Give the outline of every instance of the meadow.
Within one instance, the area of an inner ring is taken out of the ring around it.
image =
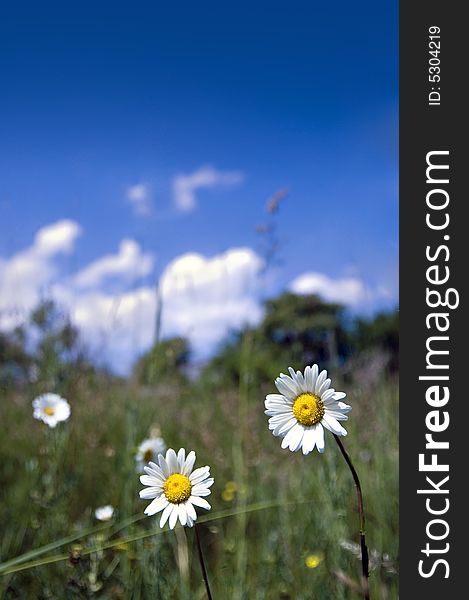
[[[128,379],[118,378],[64,355],[43,344],[41,363],[34,376],[1,384],[0,482],[0,598],[33,599],[93,598],[100,599],[202,599],[207,596],[196,551],[193,529],[178,527],[173,531],[159,528],[159,515],[148,517],[142,513],[148,503],[137,496],[141,486],[135,458],[140,441],[155,435],[163,437],[167,447],[197,451],[197,466],[210,465],[215,482],[210,496],[211,512],[199,510],[199,527],[213,598],[226,600],[351,600],[362,597],[357,586],[360,576],[357,505],[353,480],[332,435],[326,431],[326,450],[305,455],[280,449],[280,440],[269,433],[264,407],[265,394],[276,392],[273,379],[290,353],[292,361],[283,365],[303,369],[309,355],[301,338],[283,343],[283,354],[265,355],[266,332],[260,329],[238,336],[238,345],[225,348],[198,376],[188,376],[175,360],[152,370],[159,353],[151,352]],[[336,390],[344,390],[353,409],[345,426],[349,434],[343,440],[360,476],[364,496],[367,542],[370,554],[370,596],[375,600],[398,598],[398,397],[397,372],[380,367],[370,354],[357,363],[358,349],[340,362],[336,355],[325,358],[318,349],[313,355],[323,358]],[[43,391],[55,391],[68,400],[72,410],[70,418],[53,429],[33,418],[31,401]],[[95,518],[95,509],[108,503],[116,509],[111,520],[101,522]]]

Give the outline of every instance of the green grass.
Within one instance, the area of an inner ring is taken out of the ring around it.
[[[247,374],[238,389],[205,382],[188,383],[179,378],[148,389],[125,382],[96,383],[79,381],[67,389],[58,390],[72,405],[72,418],[53,430],[32,418],[31,402],[37,391],[33,388],[2,395],[0,410],[3,431],[0,441],[0,530],[0,598],[43,599],[84,598],[115,599],[201,599],[206,597],[192,529],[178,533],[158,529],[158,519],[142,516],[147,502],[137,498],[141,488],[134,458],[137,446],[156,426],[170,447],[197,450],[197,467],[209,463],[215,481],[210,498],[212,512],[199,511],[201,534],[213,595],[217,599],[259,600],[290,599],[340,600],[360,598],[338,573],[358,582],[361,562],[341,541],[358,542],[358,518],[353,480],[332,436],[326,432],[326,451],[322,456],[315,452],[306,457],[280,449],[280,440],[269,433],[263,405],[264,396],[274,389],[255,389],[248,381]],[[390,379],[368,389],[346,389],[353,410],[346,425],[349,435],[343,440],[361,478],[367,523],[367,544],[374,558],[370,579],[371,597],[378,600],[397,599],[398,515],[398,393],[396,381]],[[94,519],[94,508],[108,503],[117,508],[114,521],[102,525]],[[321,558],[318,566],[311,570],[304,562],[311,553]],[[236,491],[229,500],[223,492],[228,481],[235,481]],[[30,552],[48,545],[44,552]]]

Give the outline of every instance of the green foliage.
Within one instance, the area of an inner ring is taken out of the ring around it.
[[[224,390],[199,382],[154,387],[152,393],[130,384],[109,381],[98,388],[84,386],[70,391],[71,419],[53,431],[31,418],[31,391],[2,398],[1,422],[14,423],[0,439],[2,501],[0,511],[0,563],[74,533],[79,538],[39,557],[59,557],[59,561],[0,577],[0,598],[162,598],[177,600],[205,597],[192,531],[186,531],[190,564],[187,581],[182,578],[179,566],[181,543],[171,531],[159,532],[156,519],[142,516],[146,502],[137,498],[140,485],[135,467],[134,450],[156,421],[167,444],[178,449],[181,445],[197,450],[197,465],[209,464],[216,481],[210,498],[212,513],[200,512],[203,544],[214,598],[278,599],[359,600],[333,573],[339,570],[358,581],[361,564],[352,551],[359,532],[353,481],[330,434],[326,439],[326,453],[304,456],[281,450],[279,440],[269,433],[263,409],[263,393],[254,385],[242,391],[247,410],[239,415],[239,390],[226,386]],[[346,389],[353,408],[345,442],[362,480],[367,520],[367,540],[375,561],[371,577],[372,597],[397,597],[398,518],[397,384],[390,381],[369,393],[361,389]],[[97,524],[93,516],[96,507],[109,503],[116,507],[116,520],[99,533],[79,535]],[[209,520],[224,511],[248,510],[242,520],[235,516]],[[322,559],[316,569],[307,569],[305,559],[311,553]],[[235,471],[233,459],[235,447],[243,454],[244,467]],[[250,512],[250,505],[271,500],[273,507]],[[224,495],[227,483],[235,481],[235,494]],[[352,550],[341,546],[343,540],[352,543]]]
[[[25,348],[25,334],[23,328],[17,328],[10,334],[0,332],[0,388],[9,388],[26,380],[32,365],[32,358]]]
[[[354,338],[355,345],[358,352],[379,348],[384,349],[388,352],[390,357],[389,364],[390,369],[395,373],[398,369],[399,345],[399,312],[396,310],[388,313],[381,313],[369,320],[361,319],[357,319],[355,327]]]
[[[85,367],[79,342],[66,319],[53,305],[43,306],[33,316],[36,345],[28,354],[24,333],[0,337],[1,364],[24,365],[24,382],[2,387],[0,418],[5,427],[0,440],[1,465],[0,470],[0,599],[32,599],[69,598],[186,600],[205,597],[192,531],[160,531],[155,518],[144,517],[134,453],[140,442],[156,430],[170,447],[197,450],[197,466],[209,464],[216,481],[209,499],[213,509],[209,514],[199,510],[202,541],[214,597],[238,600],[358,600],[359,596],[336,573],[341,572],[355,582],[360,578],[360,562],[356,556],[358,525],[353,481],[331,435],[326,432],[326,453],[304,456],[280,449],[280,441],[269,433],[263,403],[266,394],[276,391],[272,380],[290,365],[300,367],[315,361],[330,368],[336,389],[344,389],[353,408],[346,426],[349,433],[344,442],[361,477],[367,522],[367,540],[372,558],[371,586],[372,598],[395,598],[398,594],[398,410],[397,379],[378,375],[370,387],[362,377],[344,387],[333,363],[351,365],[358,355],[373,348],[392,347],[397,320],[383,316],[346,326],[341,307],[317,299],[286,294],[267,303],[265,320],[255,329],[240,333],[214,358],[201,377],[192,381],[182,376],[188,360],[188,345],[184,339],[162,341],[136,363],[132,379],[119,380]],[[49,383],[71,403],[71,419],[52,430],[32,417],[31,399]],[[116,507],[116,518],[108,524],[98,524],[93,511],[106,503]],[[47,545],[46,551],[2,571],[2,563]],[[39,380],[29,381],[25,373],[36,364]],[[305,566],[308,555],[319,557],[315,569]]]
[[[182,338],[178,337],[162,341],[154,345],[152,349],[141,357],[135,365],[133,372],[133,376],[136,381],[143,385],[154,385],[169,377],[173,379],[176,375],[180,377],[183,376],[183,370],[188,364],[190,355],[188,341]]]

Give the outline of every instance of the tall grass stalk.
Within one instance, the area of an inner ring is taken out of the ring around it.
[[[249,331],[244,334],[241,356],[240,373],[238,397],[238,425],[235,438],[234,451],[234,476],[238,486],[237,505],[239,512],[237,519],[236,554],[236,572],[234,592],[233,596],[234,600],[240,600],[244,597],[247,563],[247,550],[246,535],[247,513],[244,509],[246,507],[249,488],[245,461],[246,451],[246,442],[248,431],[248,425],[247,421],[249,396],[250,370],[250,364],[253,340],[251,331]]]

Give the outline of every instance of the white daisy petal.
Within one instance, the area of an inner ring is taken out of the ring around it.
[[[326,414],[327,414],[339,421],[346,421],[348,420],[348,416],[345,414],[339,411],[331,410],[327,409]]]
[[[313,374],[311,366],[308,365],[305,369],[304,376],[305,381],[306,391],[312,391],[314,390],[312,374]]]
[[[196,459],[196,455],[194,451],[191,451],[187,456],[185,462],[182,472],[186,476],[190,474],[192,471]]]
[[[297,371],[296,374],[296,379],[298,387],[299,387],[301,392],[307,392],[307,389],[305,379],[301,371]]]
[[[169,503],[163,511],[160,521],[160,527],[163,528],[167,521],[172,511],[174,505],[170,503]]]
[[[335,392],[334,396],[334,400],[341,400],[346,397],[346,393],[342,392]]]
[[[314,393],[318,394],[321,386],[326,379],[327,377],[327,372],[328,371],[324,370],[318,375],[315,385]]]
[[[320,394],[321,398],[321,400],[325,403],[323,404],[327,404],[330,402],[335,402],[334,397],[335,393],[334,395],[335,390],[333,389],[327,389],[327,390]]]
[[[269,418],[269,429],[273,430],[279,426],[280,426],[288,422],[293,416],[292,412],[287,413],[283,413],[279,415],[275,415]]]
[[[324,429],[320,422],[315,426],[316,440],[316,444],[317,448],[320,453],[323,453],[325,448]]]
[[[271,416],[271,417],[280,416],[278,417],[290,415],[292,414],[292,406],[287,406],[289,407],[284,407],[276,409],[271,409],[264,411],[265,414]]]
[[[190,501],[187,501],[185,504],[188,517],[194,521],[197,519],[197,515],[195,510],[193,506]]]
[[[141,475],[140,477],[140,481],[143,485],[152,486],[152,487],[157,486],[160,481],[160,480],[153,476],[149,475]]]
[[[210,504],[205,500],[202,498],[195,496],[191,495],[189,499],[189,502],[194,505],[207,510],[210,510],[211,508]]]
[[[289,420],[292,416],[292,412],[287,413],[283,413],[276,415],[272,416],[269,420],[269,426],[272,430],[273,429],[279,424],[281,424]]]
[[[193,524],[195,519],[190,518],[192,517],[187,516],[187,527],[193,527]]]
[[[184,467],[185,459],[185,449],[183,448],[181,448],[178,453],[177,455],[178,465],[178,472],[180,472],[182,473]]]
[[[204,466],[197,469],[192,472],[189,476],[189,480],[190,480],[192,484],[195,484],[203,479],[208,475],[209,471],[210,470],[208,466]]]
[[[311,374],[312,386],[310,390],[308,391],[314,392],[318,375],[319,369],[317,364],[314,364],[311,369]]]
[[[164,509],[168,505],[168,501],[165,496],[161,496],[159,497],[154,499],[147,507],[144,512],[146,515],[151,516]]]
[[[177,521],[179,512],[178,510],[178,506],[177,504],[173,504],[172,506],[172,510],[169,517],[169,525],[170,529],[174,529],[175,526]]]
[[[167,478],[170,474],[169,466],[168,465],[166,461],[166,460],[162,454],[161,453],[158,457],[158,462],[162,472],[165,478]]]
[[[341,436],[346,436],[347,432],[339,423],[334,417],[330,416],[326,413],[323,417],[321,422],[323,425],[325,427],[335,434]]]
[[[289,404],[293,401],[284,395],[277,394],[279,395],[273,395],[273,394],[269,396],[279,396],[276,398],[270,398],[266,397],[264,403],[266,407],[271,406],[279,406],[287,404]]]
[[[278,426],[272,431],[273,435],[277,437],[286,435],[289,430],[293,427],[294,427],[297,422],[295,418],[294,417],[287,420],[287,421],[282,424]]]
[[[266,401],[269,402],[277,402],[281,403],[285,401],[285,397],[283,395],[279,394],[268,394],[266,397]]]
[[[292,429],[290,429],[282,441],[281,447],[285,449],[285,448],[289,447],[291,451],[296,451],[300,445],[303,436],[304,430],[303,426],[297,423]]]
[[[302,444],[302,450],[304,455],[306,455],[310,452],[313,451],[316,443],[316,437],[314,429],[312,428],[305,428]]]
[[[285,408],[292,405],[294,400],[290,400],[284,397],[281,401],[279,401],[265,400],[264,404],[266,409],[271,408],[275,408],[280,409]]]
[[[206,487],[204,483],[204,482],[193,487],[192,490],[192,494],[201,497],[207,496],[211,494],[211,490]]]
[[[289,447],[292,452],[295,452],[301,448],[301,446],[305,430],[305,428],[303,427],[298,427],[296,433],[295,431],[295,435],[290,442],[290,443]]]
[[[164,483],[165,478],[160,468],[155,466],[157,468],[153,468],[145,465],[143,469],[147,475],[151,476],[160,481]],[[153,463],[149,463],[153,465],[155,464]]]
[[[340,409],[341,410],[348,413],[349,412],[353,409],[352,408],[351,406],[339,401],[338,404],[338,405]]]
[[[285,379],[277,378],[275,382],[276,387],[277,387],[281,394],[285,396],[288,400],[294,400],[298,396],[298,392],[296,387],[297,386],[293,387],[293,382],[288,378],[291,383],[288,386],[286,382],[287,379],[285,375]]]
[[[179,516],[179,520],[182,526],[185,526],[187,522],[187,513],[186,508],[184,504],[179,504],[178,509]]]
[[[331,384],[331,379],[329,378],[327,379],[325,379],[319,388],[317,392],[317,394],[321,397],[329,388]]]
[[[177,473],[179,470],[179,468],[177,456],[175,452],[171,447],[167,452],[166,455],[166,461],[168,465],[171,474],[172,473]]]
[[[142,499],[152,499],[158,496],[162,493],[162,488],[150,487],[146,488],[145,488],[139,492],[139,497]]]

